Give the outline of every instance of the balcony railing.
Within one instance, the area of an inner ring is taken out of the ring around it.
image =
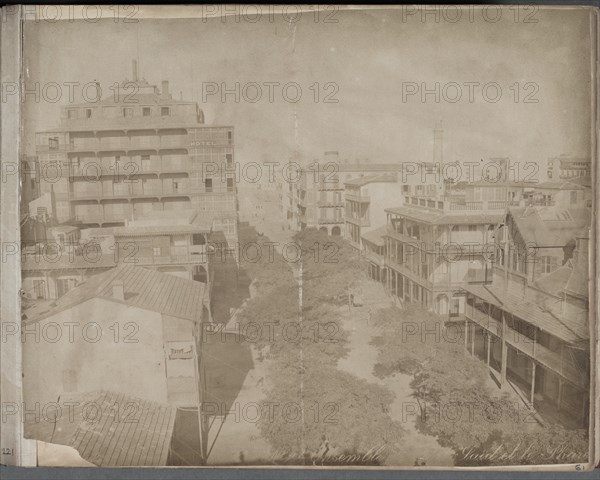
[[[465,314],[468,319],[479,325],[500,339],[504,335],[507,344],[528,356],[546,367],[563,376],[579,386],[586,387],[587,380],[580,370],[574,366],[563,360],[560,353],[551,350],[541,344],[536,342],[528,336],[512,328],[507,324],[505,324],[503,333],[502,322],[472,306],[467,306]]]
[[[349,222],[357,225],[366,227],[370,226],[370,220],[368,216],[360,216],[353,214],[348,215],[348,213],[344,218],[345,220]]]
[[[318,221],[319,224],[342,224],[344,223],[344,219],[343,218],[337,219],[323,218],[319,218]]]
[[[357,194],[351,193],[345,193],[345,198],[346,200],[358,202],[363,203],[370,203],[370,196],[366,195]]]

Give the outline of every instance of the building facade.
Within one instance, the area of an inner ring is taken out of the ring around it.
[[[489,285],[465,285],[467,307],[465,311],[465,347],[487,364],[500,385],[509,382],[528,406],[547,420],[579,427],[586,424],[589,410],[589,353],[588,266],[589,216],[572,214],[567,211],[556,213],[555,208],[509,209],[497,239],[502,254],[493,266],[493,280]]]
[[[61,107],[60,125],[57,129],[36,133],[36,147],[41,195],[52,192],[55,200],[54,219],[59,223],[72,223],[82,227],[123,226],[126,220],[135,220],[152,211],[171,211],[191,208],[213,219],[215,229],[222,232],[231,244],[237,243],[237,192],[235,175],[233,126],[204,125],[204,115],[196,103],[174,99],[165,80],[160,88],[138,78],[134,67],[133,81],[123,81],[112,95],[96,103],[76,104]]]

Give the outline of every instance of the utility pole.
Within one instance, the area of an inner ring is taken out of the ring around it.
[[[199,432],[200,457],[202,465],[206,465],[207,459],[208,425],[203,411],[203,407],[205,402],[206,382],[205,373],[205,365],[202,357],[203,347],[203,321],[194,323],[194,343],[193,347],[194,355],[194,365],[195,379],[198,397],[197,407]]]

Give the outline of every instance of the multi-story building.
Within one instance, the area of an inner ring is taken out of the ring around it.
[[[547,182],[536,184],[530,197],[530,203],[534,205],[547,206],[556,206],[562,208],[581,208],[591,206],[592,198],[592,192],[590,187],[571,181],[564,181],[562,182]]]
[[[84,227],[123,226],[126,220],[135,220],[154,210],[171,211],[190,208],[213,218],[215,230],[222,231],[229,243],[237,244],[237,198],[234,159],[233,126],[204,125],[204,116],[197,103],[174,99],[169,90],[169,82],[163,81],[160,89],[139,78],[134,67],[133,81],[123,81],[110,96],[96,103],[74,104],[62,107],[59,128],[37,133],[36,144],[41,194],[53,192],[55,203],[53,215],[58,223],[72,223]]]
[[[33,250],[23,255],[22,270],[23,297],[31,300],[58,299],[90,277],[121,264],[142,266],[206,284],[206,303],[210,307],[213,273],[211,258],[220,258],[217,250],[221,247],[217,241],[211,246],[212,221],[191,210],[170,212],[154,212],[141,219],[127,222],[127,226],[80,229],[65,225],[49,228],[49,237],[56,239],[40,243]]]
[[[288,184],[287,219],[292,230],[301,230],[305,228],[316,228],[332,235],[343,235],[345,230],[345,184],[349,181],[368,177],[386,175],[396,175],[399,179],[404,176],[409,179],[403,188],[402,193],[411,192],[411,188],[424,192],[437,188],[436,184],[426,185],[421,182],[421,174],[419,170],[429,168],[432,164],[420,163],[411,165],[409,173],[403,172],[407,166],[400,163],[381,164],[365,162],[352,163],[339,161],[338,152],[326,152],[323,163],[316,162],[312,165],[304,168],[299,172],[299,180]]]
[[[205,285],[149,269],[131,265],[121,265],[88,280],[54,302],[46,302],[24,310],[23,320],[24,360],[24,390],[32,402],[55,402],[61,395],[105,389],[179,407],[198,407],[198,379],[195,373],[195,349],[204,346],[197,341],[198,327],[206,318],[205,297]],[[49,324],[59,332],[56,341],[40,341]],[[103,359],[103,368],[97,369],[97,359]],[[70,324],[71,335],[65,334]]]
[[[589,209],[570,210],[553,207],[521,207],[508,209],[496,239],[500,253],[493,267],[493,282],[485,285],[466,284],[465,345],[471,353],[485,361],[502,386],[508,381],[531,408],[550,421],[560,420],[572,425],[585,425],[589,408],[589,388],[588,251],[590,215]]]
[[[491,280],[491,265],[488,247],[492,242],[496,227],[501,222],[504,205],[497,208],[488,205],[485,210],[474,212],[464,205],[445,200],[418,199],[420,204],[386,209],[388,216],[388,227],[385,235],[385,263],[387,270],[387,287],[399,300],[418,303],[443,315],[457,316],[464,311],[464,298],[463,287],[469,282],[487,282]]]
[[[549,158],[547,165],[547,174],[548,180],[555,181],[562,180],[566,180],[579,177],[591,177],[591,158],[576,157],[572,157],[569,155],[564,154],[557,157]]]
[[[370,264],[370,273],[373,279],[381,280],[384,264],[382,231],[385,227],[387,219],[385,209],[398,204],[406,189],[398,182],[399,178],[395,172],[379,175],[368,175],[349,180],[345,184],[344,196],[345,200],[345,237],[351,245],[365,255]]]

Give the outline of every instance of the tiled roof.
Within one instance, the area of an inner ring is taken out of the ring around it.
[[[580,341],[589,339],[589,334],[587,322],[581,322],[580,318],[567,318],[563,316],[559,317],[546,310],[542,309],[538,304],[533,303],[511,294],[505,294],[502,287],[490,285],[466,285],[464,289],[489,303],[493,304],[507,312],[516,316],[520,319],[537,327],[544,331],[565,341],[575,343]]]
[[[31,415],[25,417],[25,437],[46,442],[69,446],[77,450],[82,458],[100,467],[139,466],[166,466],[175,423],[176,409],[170,406],[113,392],[100,391],[81,394],[69,394],[60,400],[56,422]]]
[[[138,266],[123,264],[105,272],[91,277],[81,284],[50,304],[50,309],[42,311],[38,308],[27,309],[24,313],[27,317],[26,322],[29,323],[38,321],[94,298],[100,298],[116,301],[121,301],[128,305],[192,321],[201,321],[205,294],[205,284]],[[113,286],[123,284],[124,300],[117,300],[113,294]]]

